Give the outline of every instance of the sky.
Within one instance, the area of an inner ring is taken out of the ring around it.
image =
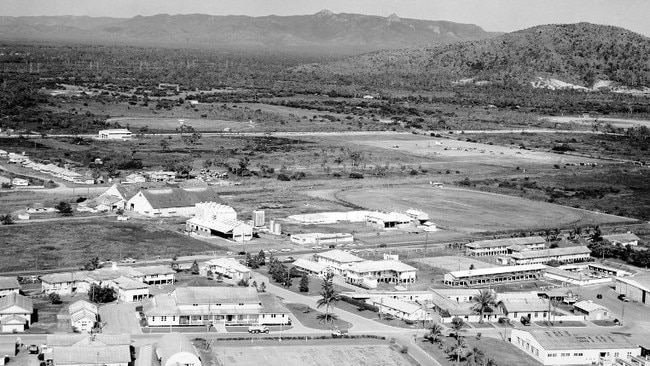
[[[312,14],[324,9],[339,13],[354,13],[387,16],[394,13],[401,17],[432,20],[446,20],[454,22],[476,24],[489,31],[508,32],[543,24],[587,22],[620,26],[650,37],[650,0],[0,0],[0,16],[81,15],[127,18],[138,15],[175,14],[248,15],[252,16],[277,15],[295,15]]]

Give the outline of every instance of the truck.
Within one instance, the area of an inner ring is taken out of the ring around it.
[[[264,333],[268,334],[269,333],[269,329],[267,326],[259,325],[252,325],[254,326],[249,326],[248,331],[250,333],[255,334]]]

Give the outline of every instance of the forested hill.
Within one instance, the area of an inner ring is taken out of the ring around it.
[[[339,77],[343,76],[356,82],[370,81],[377,84],[398,85],[418,85],[447,84],[454,81],[465,83],[480,83],[529,84],[536,80],[551,78],[590,88],[599,80],[606,80],[628,86],[650,86],[650,38],[638,34],[622,28],[584,23],[561,25],[544,25],[510,33],[491,39],[428,47],[399,50],[380,51],[353,57],[329,64],[305,65],[295,71]]]
[[[76,17],[68,16],[42,17],[0,17],[0,39],[82,41],[138,44],[203,46],[214,47],[224,46],[291,47],[322,48],[332,50],[359,50],[365,52],[374,50],[399,48],[482,39],[499,35],[495,33],[487,32],[475,25],[438,21],[403,19],[395,15],[385,17],[354,14],[336,14],[325,10],[312,15],[251,17],[245,16],[175,15],[138,16],[128,19]]]

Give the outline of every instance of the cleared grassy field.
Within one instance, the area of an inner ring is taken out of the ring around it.
[[[290,346],[229,347],[215,347],[213,353],[219,365],[240,366],[263,366],[272,365],[295,366],[323,366],[327,365],[338,366],[413,366],[402,354],[392,350],[386,345],[332,345],[302,346],[292,345]]]
[[[181,126],[179,120],[183,120],[185,125],[191,126],[198,131],[223,131],[224,127],[236,131],[255,131],[257,125],[254,123],[218,120],[214,119],[185,118],[179,117],[175,118],[171,117],[121,117],[108,119],[107,123],[112,124],[119,123],[122,127],[128,124],[130,128],[138,129],[146,126],[150,129],[168,131],[174,131]]]
[[[101,260],[127,258],[143,259],[158,256],[168,258],[174,255],[186,255],[199,252],[222,251],[221,247],[171,232],[163,227],[144,221],[124,223],[111,219],[76,222],[57,221],[22,225],[0,226],[0,240],[3,250],[0,259],[0,270],[7,271],[27,270],[62,267],[80,267],[97,255]]]
[[[527,200],[521,198],[453,188],[433,188],[428,185],[410,187],[357,189],[344,191],[337,194],[338,198],[370,209],[388,211],[404,211],[410,208],[420,209],[428,213],[432,221],[445,229],[466,232],[497,232],[515,230],[526,230],[590,225],[598,224],[634,222],[635,220],[617,216],[581,210],[543,202]]]

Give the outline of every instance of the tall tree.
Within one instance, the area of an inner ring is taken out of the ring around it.
[[[443,329],[442,325],[436,322],[432,324],[429,328],[429,330],[425,337],[427,339],[432,343],[436,343],[440,342],[443,331]]]
[[[303,274],[299,286],[299,291],[302,292],[309,292],[309,278],[307,274]]]
[[[63,216],[72,216],[72,209],[70,204],[66,202],[62,201],[53,207]]]
[[[492,306],[493,307],[495,303],[495,299],[494,295],[492,291],[488,289],[481,289],[477,295],[473,297],[474,304],[471,310],[478,311],[480,316],[479,323],[483,323],[484,321],[483,316],[485,312],[493,312]]]
[[[327,323],[333,321],[332,317],[330,313],[330,308],[333,308],[340,300],[340,296],[335,290],[333,286],[333,278],[334,274],[331,272],[327,272],[322,282],[320,294],[321,298],[317,302],[317,308],[325,307],[324,321]]]
[[[462,318],[456,317],[452,319],[451,326],[450,326],[454,333],[455,338],[457,339],[461,337],[460,333],[463,328],[465,324]]]

